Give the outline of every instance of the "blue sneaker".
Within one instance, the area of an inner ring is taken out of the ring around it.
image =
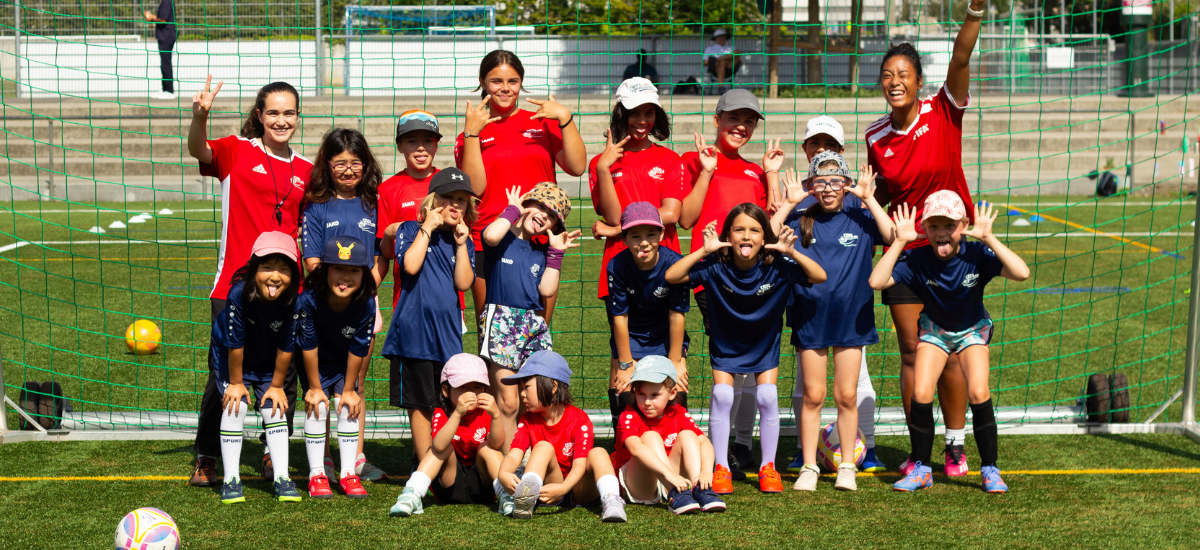
[[[697,487],[692,489],[692,494],[695,501],[699,504],[702,511],[711,513],[724,512],[726,509],[726,505],[723,501],[711,488],[703,490]]]
[[[226,504],[240,503],[245,502],[242,484],[239,479],[235,479],[231,482],[223,483],[221,488],[220,495],[221,503]]]
[[[904,478],[894,484],[893,490],[903,492],[914,492],[918,490],[930,487],[933,485],[931,468],[920,463],[916,462],[911,472]]]
[[[700,510],[701,506],[694,498],[692,491],[682,491],[672,488],[668,493],[667,498],[670,510],[676,515],[689,514]]]
[[[796,455],[792,461],[787,467],[786,472],[799,474],[804,464],[803,454],[801,450],[797,449]],[[873,449],[868,451],[868,457],[873,457]]]
[[[1001,479],[1000,470],[994,466],[986,466],[981,469],[981,475],[983,479],[983,490],[988,493],[995,493],[1002,494],[1007,492],[1008,488],[1007,484]]]
[[[860,471],[865,472],[879,472],[886,471],[886,467],[878,458],[876,454],[876,449],[873,447],[867,449]]]
[[[281,502],[299,502],[302,498],[295,485],[290,479],[283,478],[275,480],[273,485],[277,498]]]

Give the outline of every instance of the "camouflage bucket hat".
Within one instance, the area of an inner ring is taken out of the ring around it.
[[[807,182],[818,176],[828,176],[833,175],[842,176],[848,179],[852,186],[855,180],[850,176],[850,168],[842,155],[836,152],[830,151],[824,151],[814,156],[810,164],[808,174],[805,180]],[[837,162],[838,168],[818,168],[819,166],[829,162]]]
[[[523,196],[522,203],[530,201],[538,202],[555,213],[558,218],[556,230],[559,232],[565,231],[565,221],[571,210],[570,201],[565,192],[553,182],[541,182]]]

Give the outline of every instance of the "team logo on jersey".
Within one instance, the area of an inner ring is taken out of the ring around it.
[[[326,229],[334,227],[341,225],[339,221],[336,220],[331,222],[326,223]]]
[[[677,438],[677,432],[668,436],[664,442],[664,447],[668,448],[672,448]]]
[[[562,455],[569,457],[573,457],[573,446],[574,448],[573,442],[568,442],[563,445],[562,450]]]
[[[972,273],[965,276],[962,282],[962,286],[968,288],[973,287],[977,284],[979,275],[976,273]]]
[[[531,273],[535,276],[537,276],[540,270],[541,266],[538,264],[532,264],[530,270],[531,268]]]
[[[291,181],[292,185],[297,188],[302,188],[305,184],[304,180],[297,176],[292,176]]]
[[[416,202],[414,201],[406,201],[408,202],[404,202],[401,204],[401,208],[406,208],[415,206]]]
[[[258,165],[252,169],[252,171],[261,174],[266,175],[267,173],[266,169],[264,168],[262,164]]]
[[[282,326],[283,322],[278,320],[273,322],[268,326],[274,332],[278,332],[279,330]]]
[[[474,435],[474,441],[478,443],[484,442],[488,434],[488,428],[478,428]]]
[[[481,141],[481,145],[489,143],[495,140],[495,138],[493,137],[488,137],[490,138],[482,139]]]
[[[452,438],[453,441],[461,441],[461,437],[459,435],[455,434]]]
[[[652,178],[658,180],[662,180],[665,174],[665,170],[660,167],[654,167],[649,171],[648,175]]]
[[[623,172],[617,172],[612,175],[613,180],[620,177],[623,176]]]
[[[501,258],[501,261],[506,264],[511,265],[513,265],[514,261],[508,258]]]
[[[927,123],[914,132],[913,141],[914,141],[923,135],[928,132],[929,128]]]
[[[355,331],[354,327],[350,326],[347,326],[342,329],[341,333],[342,333],[344,337],[348,338],[352,337]]]
[[[841,245],[845,247],[855,247],[858,245],[859,237],[858,235],[851,233],[845,233],[837,240]]]
[[[338,258],[342,260],[348,260],[351,256],[351,252],[353,248],[357,244],[353,243],[348,247],[343,247],[339,241],[334,241],[338,249]]]
[[[758,176],[754,171],[750,169],[747,169],[743,172],[747,175],[752,178],[758,178]]]
[[[529,139],[534,139],[542,137],[544,131],[540,129],[529,129],[523,132],[523,136]]]
[[[653,294],[655,298],[661,299],[667,296],[669,291],[666,287],[661,286],[654,289]]]
[[[756,292],[756,295],[762,296],[768,293],[773,289],[773,285],[768,283],[769,284],[764,284],[760,286]]]
[[[358,224],[357,224],[360,229],[367,232],[373,233],[375,232],[376,224],[369,218],[362,218]]]
[[[887,158],[894,156],[894,152],[889,148],[885,151],[884,157]]]
[[[925,282],[926,285],[929,286],[936,287],[940,288],[941,286],[937,281],[930,279],[927,278]]]

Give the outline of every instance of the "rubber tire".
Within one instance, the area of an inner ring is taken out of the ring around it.
[[[1117,423],[1128,423],[1130,414],[1130,397],[1128,389],[1128,383],[1126,375],[1118,372],[1111,375],[1109,380],[1110,398],[1110,422]]]
[[[1089,376],[1086,388],[1086,399],[1085,406],[1089,422],[1106,423],[1110,421],[1110,394],[1108,377],[1101,373],[1096,373]]]
[[[42,399],[40,403],[40,410],[42,415],[39,419],[42,426],[47,430],[60,428],[62,423],[62,418],[64,406],[63,391],[61,384],[56,381],[44,381],[41,386]]]
[[[23,384],[19,394],[19,403],[23,411],[38,421],[39,410],[41,395],[40,396],[41,387],[40,383],[32,381],[28,381]],[[36,430],[33,424],[26,421],[24,417],[18,415],[18,425],[20,430]]]

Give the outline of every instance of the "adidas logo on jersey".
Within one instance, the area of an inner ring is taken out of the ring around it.
[[[566,442],[563,447],[561,455],[569,457],[573,457],[573,442]]]
[[[474,441],[478,443],[484,442],[488,434],[488,428],[478,428],[474,435]]]
[[[355,331],[354,327],[350,326],[347,326],[342,329],[341,333],[342,333],[344,337],[348,338],[352,337]]]
[[[965,276],[962,282],[962,286],[967,288],[973,287],[977,284],[979,275],[975,273],[972,273]]]
[[[649,171],[648,175],[652,178],[658,180],[662,180],[665,174],[665,170],[660,167],[654,167]]]
[[[851,233],[843,233],[843,234],[838,241],[842,246],[847,247],[856,247],[859,240],[859,236],[855,234]]]
[[[252,171],[261,174],[266,175],[267,173],[266,169],[264,168],[262,164],[258,165],[252,169]]]
[[[885,151],[884,157],[886,158],[894,156],[894,152],[889,148]]]

